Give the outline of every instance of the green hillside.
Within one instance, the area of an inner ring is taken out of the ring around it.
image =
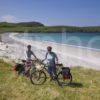
[[[52,32],[56,32],[54,33],[59,32],[64,32],[62,31],[71,32],[100,32],[100,26],[93,26],[83,27],[69,26],[47,26],[39,22],[26,22],[14,23],[0,22],[0,33],[9,32],[50,32],[48,33]]]
[[[43,85],[37,86],[36,85],[32,85],[29,79],[25,77],[20,76],[19,78],[12,70],[12,64],[5,63],[3,60],[0,60],[0,100],[100,100],[100,71],[92,70],[93,69],[78,68],[80,67],[72,68],[71,70],[73,77],[73,82],[71,86],[59,87],[56,83],[52,81],[50,82],[48,78],[47,82]]]

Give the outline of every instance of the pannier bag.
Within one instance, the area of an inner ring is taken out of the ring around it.
[[[20,74],[23,72],[24,72],[25,68],[24,70],[24,65],[22,64],[16,64],[14,68],[14,71],[17,71],[19,75]]]
[[[63,67],[62,70],[63,79],[69,79],[70,77],[70,68],[68,67]]]

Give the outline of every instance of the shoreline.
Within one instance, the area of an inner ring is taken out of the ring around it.
[[[46,42],[34,41],[22,39],[19,39],[15,37],[16,34],[11,33],[10,35],[9,33],[9,38],[13,40],[14,41],[16,42],[13,44],[12,44],[15,48],[19,49],[17,48],[22,48],[19,50],[21,50],[19,54],[21,54],[20,57],[22,54],[25,55],[25,51],[24,53],[21,52],[26,50],[26,45],[30,44],[34,47],[31,49],[33,49],[37,57],[43,59],[45,57],[46,49],[47,46],[50,45],[53,47],[53,51],[57,53],[58,57],[60,62],[64,64],[64,66],[83,66],[83,67],[95,69],[100,70],[100,61],[99,63],[100,59],[99,60],[100,56],[100,52],[99,51],[89,50],[81,48],[69,47],[70,46],[65,47],[64,45],[60,45],[52,43]],[[13,54],[13,56],[17,56],[15,55],[19,52],[17,50],[17,53],[15,49],[14,53],[15,51],[16,53]],[[14,57],[17,58],[19,57]],[[17,45],[14,45],[15,44]]]
[[[37,49],[43,50],[45,51],[47,46],[49,45],[53,47],[53,51],[57,53],[59,56],[59,58],[63,59],[60,61],[64,63],[71,63],[69,64],[68,65],[73,65],[71,66],[76,65],[76,66],[80,65],[83,66],[81,65],[85,66],[89,67],[89,66],[93,68],[95,68],[96,65],[99,70],[100,68],[99,69],[100,64],[99,62],[100,58],[99,60],[100,56],[100,51],[97,51],[89,49],[79,48],[67,46],[58,44],[59,43],[47,42],[41,41],[43,42],[30,40],[23,39],[19,39],[13,35],[10,34],[10,37],[15,40],[17,41],[21,41],[19,42],[22,43],[29,45],[27,44],[30,44]],[[67,61],[63,60],[65,59],[69,61]],[[65,65],[67,66],[66,64]]]
[[[55,42],[49,41],[42,41],[44,44],[45,43],[52,43],[57,45],[61,45],[71,47],[83,49],[91,50],[96,51],[100,51],[100,49],[96,48],[87,47],[83,46],[77,46],[68,44]],[[14,35],[15,36],[20,33],[15,33],[9,36],[12,38],[13,37],[14,39]],[[36,40],[34,41],[40,42],[41,42],[41,41],[42,40]],[[33,41],[35,40],[30,40]],[[26,38],[26,40],[27,40],[27,39]]]

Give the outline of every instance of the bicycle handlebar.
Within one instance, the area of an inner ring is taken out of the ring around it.
[[[35,60],[31,60],[29,61],[40,63],[38,64],[43,64],[45,66],[47,65],[44,63],[45,62],[39,59],[33,59]],[[56,66],[63,66],[63,64],[61,63],[57,63]],[[23,59],[18,59],[20,60],[24,63],[28,61]]]

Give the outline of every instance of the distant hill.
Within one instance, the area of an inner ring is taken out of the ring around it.
[[[41,32],[42,33],[43,32],[47,33],[46,32],[52,33],[53,32],[54,33],[61,32],[65,31],[63,32],[67,31],[65,32],[86,32],[84,33],[88,32],[92,33],[96,32],[100,32],[100,26],[89,26],[85,27],[73,26],[47,26],[39,22],[26,22],[14,23],[0,22],[0,33],[11,32],[22,32],[22,33],[27,31],[27,32],[31,33],[32,32],[38,32],[36,33]]]
[[[33,27],[44,26],[42,23],[38,22],[26,22],[14,23],[2,22],[0,22],[0,27],[16,27],[20,26],[25,27]]]

